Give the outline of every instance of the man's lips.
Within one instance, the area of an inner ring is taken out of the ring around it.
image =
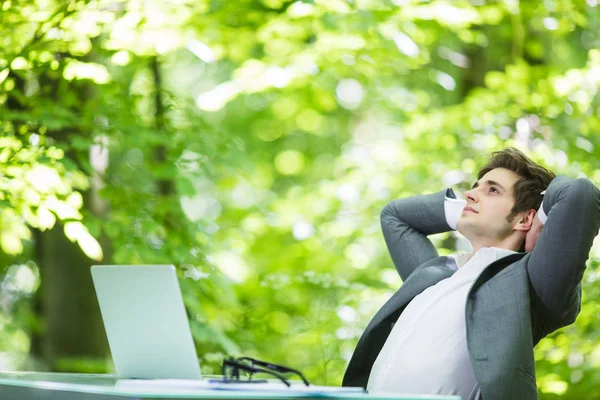
[[[469,206],[467,206],[463,208],[463,212],[467,212],[468,210],[468,212],[479,213],[476,210]]]

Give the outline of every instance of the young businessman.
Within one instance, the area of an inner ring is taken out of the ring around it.
[[[382,211],[381,220],[385,241],[404,284],[377,313],[361,337],[344,377],[344,386],[364,386],[371,392],[398,392],[420,394],[458,394],[465,400],[537,399],[533,348],[544,336],[575,321],[581,305],[581,282],[591,246],[600,226],[600,192],[589,180],[560,177],[538,165],[513,147],[494,154],[478,174],[478,180],[466,194],[466,201],[456,199],[450,188],[433,194],[392,201]],[[426,236],[456,229],[472,243],[473,254],[441,257]]]

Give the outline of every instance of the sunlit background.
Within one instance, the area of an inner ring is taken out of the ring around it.
[[[559,174],[587,177],[600,186],[600,7],[596,0],[492,1],[331,0],[191,1],[0,0],[0,370],[114,372],[89,273],[91,264],[176,264],[203,372],[216,373],[225,354],[251,356],[296,367],[316,383],[337,385],[366,322],[401,284],[380,234],[379,212],[390,199],[454,187],[459,192],[469,187],[488,153],[511,144]],[[600,378],[599,246],[594,246],[585,278],[583,308],[576,323],[541,341],[536,350],[537,378],[541,399],[595,399]],[[432,237],[442,254],[468,250],[469,243],[455,233]]]

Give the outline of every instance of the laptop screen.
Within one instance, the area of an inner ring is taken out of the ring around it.
[[[200,368],[174,265],[98,265],[91,268],[93,280],[108,340],[117,375],[122,378],[177,379],[202,379]]]

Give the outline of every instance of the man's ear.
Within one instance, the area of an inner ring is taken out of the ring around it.
[[[530,210],[518,214],[517,218],[517,223],[513,229],[519,231],[527,232],[531,229],[534,219],[536,215],[536,210],[530,208]]]

